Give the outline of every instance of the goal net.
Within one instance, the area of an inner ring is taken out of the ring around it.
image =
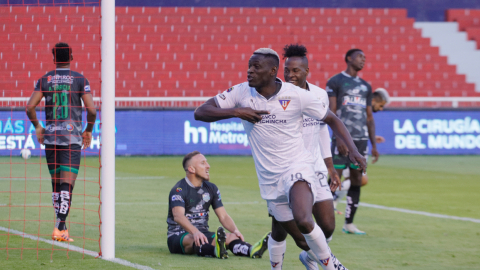
[[[1,259],[22,258],[26,259],[67,256],[82,257],[86,255],[96,256],[101,253],[100,240],[100,223],[100,112],[93,123],[91,146],[78,150],[69,148],[54,152],[53,157],[47,158],[45,146],[39,143],[34,126],[26,114],[27,102],[34,91],[46,91],[35,109],[37,119],[46,130],[45,143],[60,144],[76,144],[82,141],[81,135],[87,124],[87,111],[81,100],[83,95],[91,93],[95,100],[92,106],[99,109],[100,86],[100,44],[100,14],[99,1],[2,1],[0,8],[0,93],[0,241]],[[73,242],[52,241],[52,232],[58,225],[62,204],[70,203],[69,212],[64,223]],[[59,41],[69,44],[73,58],[68,71],[67,62],[54,61],[52,49]],[[52,185],[52,172],[58,182],[66,182],[62,177],[71,179],[72,174],[78,173],[72,190],[66,193],[70,201],[64,201],[58,185]],[[75,167],[75,154],[80,157],[80,166]]]

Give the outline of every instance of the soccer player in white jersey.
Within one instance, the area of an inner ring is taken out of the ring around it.
[[[311,152],[315,159],[315,172],[317,176],[317,194],[315,203],[313,207],[313,214],[317,223],[324,233],[329,243],[335,227],[335,220],[332,191],[335,191],[340,182],[340,179],[334,167],[330,147],[330,137],[327,125],[322,121],[305,116],[303,116],[303,129],[302,133],[306,149]],[[307,49],[302,45],[295,44],[285,45],[283,56],[285,60],[284,77],[285,81],[312,92],[316,98],[328,105],[328,96],[325,90],[306,81],[309,73],[307,54]],[[304,250],[299,255],[300,261],[305,265],[307,269],[318,269],[317,264],[313,258],[309,257],[308,250],[310,249],[305,241],[304,237],[298,229],[292,216],[285,216],[283,221],[279,221],[272,217],[272,234],[269,241],[272,245],[269,249],[270,256],[273,257],[277,254],[282,255],[286,252],[286,240],[287,234],[296,235],[295,239],[297,246]],[[327,174],[331,176],[331,185],[329,186],[327,182]],[[288,209],[282,212],[289,213]],[[288,208],[288,204],[283,206]]]
[[[348,143],[350,159],[364,169],[366,165],[365,158],[359,154],[343,123],[329,110],[327,105],[317,98],[313,94],[290,83],[285,83],[276,78],[280,59],[276,52],[267,48],[262,48],[255,51],[248,61],[247,82],[237,85],[210,99],[195,110],[195,120],[210,122],[236,117],[241,118],[251,146],[262,198],[267,201],[269,211],[277,220],[282,215],[280,205],[287,204],[298,228],[304,237],[312,255],[323,269],[345,269],[331,253],[322,230],[313,220],[312,213],[312,207],[315,201],[317,184],[314,166],[315,161],[311,153],[306,150],[301,133],[304,115],[323,121],[328,124],[337,135]],[[272,267],[278,266],[281,262],[280,258],[271,258]]]

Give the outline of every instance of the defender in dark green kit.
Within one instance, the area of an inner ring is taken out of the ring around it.
[[[93,126],[96,119],[96,112],[88,80],[80,73],[70,70],[70,63],[73,59],[72,50],[67,43],[57,43],[52,50],[53,60],[56,65],[56,69],[47,73],[38,80],[33,93],[28,102],[26,110],[29,118],[36,130],[36,135],[39,143],[45,145],[45,152],[48,166],[52,179],[52,201],[56,216],[56,224],[52,236],[52,240],[72,242],[65,224],[71,206],[72,192],[78,172],[81,156],[81,147],[86,148],[90,146]],[[45,112],[46,124],[44,129],[37,118],[36,108],[41,101],[45,96]],[[87,112],[87,127],[82,134],[82,100],[85,105]]]
[[[358,77],[357,73],[362,70],[365,63],[366,57],[362,50],[358,49],[351,49],[346,53],[345,60],[347,64],[346,70],[334,76],[328,80],[326,90],[328,94],[330,103],[330,109],[342,120],[350,134],[358,150],[362,155],[366,156],[368,152],[368,140],[370,140],[372,145],[373,164],[378,160],[379,154],[376,147],[375,132],[375,124],[373,116],[372,103],[372,89],[369,83]],[[348,150],[345,143],[338,138],[333,137],[332,142],[332,152],[334,165],[339,175],[341,175],[343,169],[350,168],[350,174],[351,186],[347,194],[347,205],[345,213],[345,224],[342,230],[347,233],[358,234],[365,234],[365,232],[358,230],[353,223],[353,219],[359,202],[362,173],[348,158]]]
[[[210,167],[205,157],[199,151],[194,151],[185,156],[182,163],[186,174],[185,178],[176,183],[169,193],[169,210],[167,219],[168,229],[168,237],[167,244],[171,253],[184,254],[196,254],[200,256],[215,257],[222,259],[228,258],[227,247],[234,254],[238,256],[247,256],[253,258],[261,258],[263,254],[268,248],[268,239],[271,233],[267,233],[260,241],[252,245],[244,241],[244,237],[237,228],[233,220],[227,213],[222,203],[220,192],[214,183],[210,182],[209,171]],[[220,222],[230,233],[226,233],[224,228],[220,227],[214,232],[210,232],[208,223],[211,205]]]

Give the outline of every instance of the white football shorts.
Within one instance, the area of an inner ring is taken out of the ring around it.
[[[334,200],[327,182],[327,174],[324,172],[315,172],[311,165],[301,164],[303,165],[298,164],[290,167],[288,171],[283,175],[278,184],[279,193],[280,195],[274,200],[267,200],[268,213],[278,221],[283,222],[289,221],[294,219],[292,211],[289,204],[290,198],[290,191],[293,185],[298,181],[304,181],[308,183],[311,189],[314,200],[314,203],[326,200]]]

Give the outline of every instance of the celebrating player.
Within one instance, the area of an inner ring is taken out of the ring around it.
[[[186,174],[185,178],[176,183],[169,195],[169,209],[167,221],[168,227],[168,246],[171,253],[186,254],[196,254],[200,256],[215,257],[222,259],[228,258],[226,247],[227,246],[233,254],[240,256],[247,256],[253,258],[261,258],[263,254],[268,247],[269,232],[262,239],[252,246],[248,243],[244,241],[244,237],[237,228],[233,220],[227,213],[222,203],[220,192],[215,184],[209,182],[210,177],[209,172],[210,166],[204,156],[199,151],[194,151],[185,156],[182,164]],[[220,222],[230,233],[226,233],[223,227],[219,227],[215,233],[208,230],[209,209],[211,205]]]
[[[379,111],[383,111],[383,109],[390,101],[390,97],[387,90],[383,88],[377,88],[372,95],[372,111],[375,113]],[[338,202],[344,198],[347,193],[349,189],[351,184],[350,177],[350,168],[342,170],[342,174],[344,178],[342,182],[340,190],[335,191],[334,196],[334,205],[335,211],[339,214],[343,213],[339,211],[337,209]],[[368,177],[366,173],[362,175],[361,185],[362,187],[368,184]],[[385,138],[381,136],[375,135],[376,144],[385,142]],[[368,154],[366,158],[368,161]]]
[[[372,90],[370,84],[357,76],[358,71],[362,69],[365,63],[365,56],[362,50],[358,49],[351,49],[346,53],[345,60],[347,64],[346,70],[334,76],[328,80],[326,89],[330,100],[330,108],[332,112],[336,113],[346,126],[358,149],[363,156],[367,156],[367,149],[368,139],[370,138],[372,148],[373,164],[378,160],[379,154],[376,147],[375,132],[375,124],[372,112]],[[349,168],[351,184],[347,194],[347,205],[345,213],[345,224],[342,229],[345,233],[358,234],[365,234],[365,232],[359,230],[353,223],[354,216],[358,207],[362,175],[362,171],[358,170],[358,166],[352,163],[348,158],[349,152],[343,139],[334,136],[332,143],[332,149],[334,165],[340,175],[343,169]]]
[[[278,221],[294,220],[295,224],[303,235],[313,257],[325,269],[345,269],[330,251],[324,234],[318,225],[312,219],[312,208],[317,196],[316,190],[318,183],[314,168],[315,161],[313,156],[306,150],[302,136],[303,115],[322,121],[330,125],[333,131],[347,143],[351,159],[362,168],[366,167],[365,159],[358,152],[353,142],[341,120],[328,110],[328,106],[310,92],[289,83],[284,83],[276,77],[278,71],[280,58],[276,52],[268,48],[262,48],[255,51],[248,61],[247,82],[232,87],[201,105],[195,112],[195,119],[207,122],[211,122],[234,117],[241,118],[251,146],[259,183],[262,198],[266,200],[269,212]],[[270,257],[272,268],[281,268],[283,257],[281,253]]]
[[[77,176],[81,157],[81,147],[86,148],[91,144],[93,126],[96,119],[96,111],[93,101],[88,80],[80,73],[70,70],[70,63],[73,59],[72,50],[67,43],[57,43],[52,50],[53,60],[56,65],[56,70],[50,71],[37,81],[35,88],[27,104],[26,112],[36,131],[38,142],[45,145],[45,150],[47,162],[52,181],[52,201],[56,216],[56,224],[52,236],[52,240],[72,242],[73,240],[69,235],[65,222],[70,210],[73,190]],[[35,108],[45,96],[45,109],[46,125],[44,129],[38,120]],[[87,125],[85,130],[82,134],[82,99],[87,111]]]
[[[335,226],[335,218],[333,208],[331,192],[327,182],[327,174],[332,175],[331,187],[334,192],[340,182],[339,177],[333,165],[330,147],[330,137],[327,125],[323,122],[309,117],[303,116],[303,137],[306,149],[310,151],[316,160],[315,167],[315,171],[318,178],[317,198],[313,207],[313,214],[317,223],[324,233],[327,240],[331,239]],[[284,54],[285,64],[284,75],[285,81],[312,92],[314,95],[328,106],[328,96],[326,91],[308,82],[307,77],[309,73],[308,60],[306,56],[308,50],[302,45],[292,44],[284,47]],[[287,233],[282,227],[288,228],[288,233],[296,235],[297,245],[304,250],[299,257],[302,263],[309,269],[318,269],[317,263],[308,254],[305,250],[309,250],[303,236],[298,229],[293,219],[283,222],[283,226],[272,216],[272,233],[270,241],[275,243],[269,249],[269,253],[273,256],[276,254],[284,254],[286,250],[286,246],[285,241]],[[299,240],[303,238],[303,242]]]

